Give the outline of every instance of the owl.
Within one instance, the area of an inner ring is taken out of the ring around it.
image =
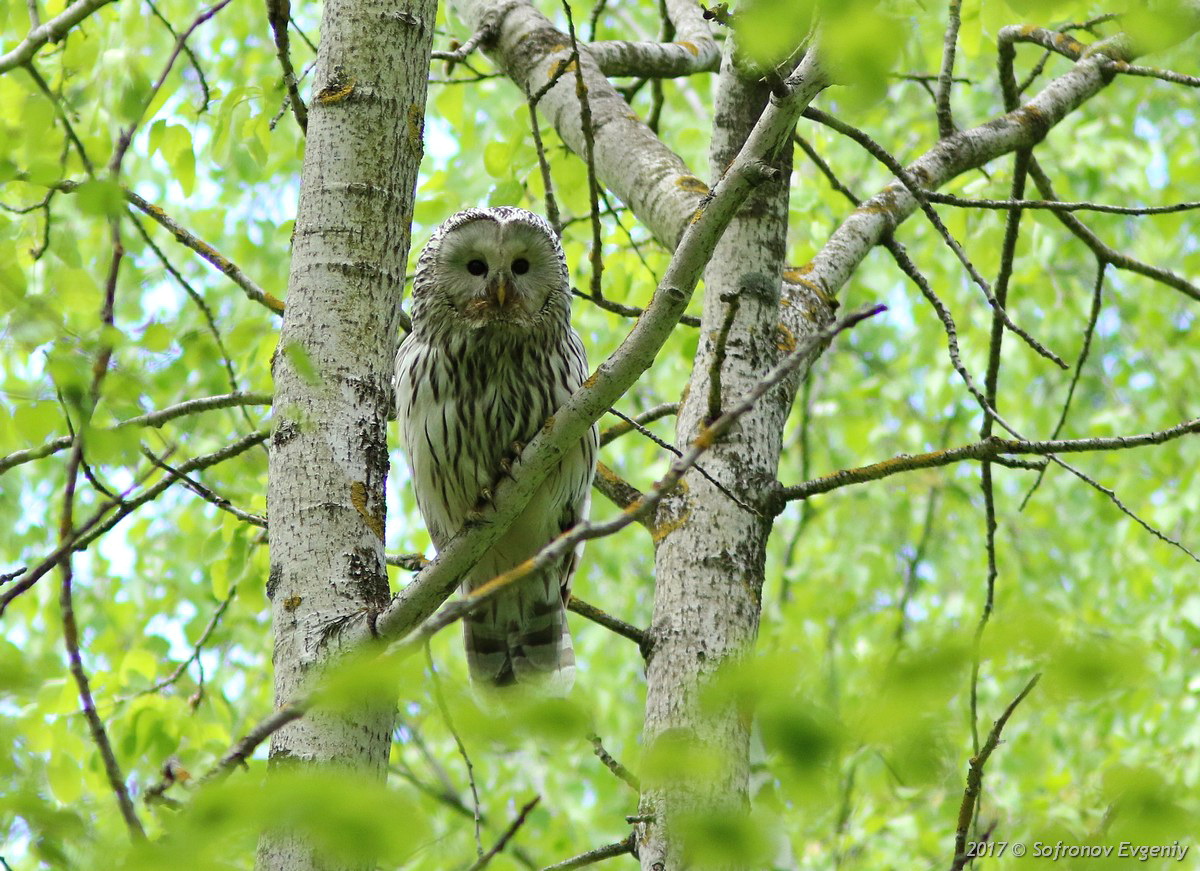
[[[539,216],[517,207],[461,210],[436,230],[419,256],[413,282],[412,330],[398,350],[394,383],[397,413],[417,502],[435,546],[443,548],[490,492],[502,470],[587,377],[587,362],[582,342],[570,324],[571,296],[564,253],[551,226]],[[574,680],[574,657],[565,608],[579,554],[578,550],[560,562],[520,579],[463,621],[467,659],[473,681],[486,685],[540,683],[565,692]],[[598,444],[595,427],[562,457],[517,519],[462,579],[464,594],[524,561],[587,515]]]

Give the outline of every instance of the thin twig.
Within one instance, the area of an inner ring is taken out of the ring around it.
[[[634,833],[631,833],[628,837],[614,843],[600,847],[542,869],[542,871],[573,871],[599,862],[606,859],[634,853],[635,845]]]
[[[1068,213],[1054,212],[1055,216],[1068,230],[1085,244],[1096,256],[1105,260],[1116,268],[1145,276],[1180,291],[1192,299],[1200,302],[1200,287],[1175,273],[1137,260],[1104,244],[1096,234],[1074,216]],[[1030,161],[1029,172],[1043,197],[1050,201],[1057,199],[1052,183],[1035,158]]]
[[[301,699],[275,711],[261,721],[241,739],[233,745],[211,770],[198,780],[201,784],[223,777],[237,766],[243,765],[259,745],[280,729],[303,716],[307,711],[311,700]]]
[[[1161,444],[1188,435],[1200,433],[1200,417],[1163,430],[1129,436],[1101,437],[1069,440],[1031,441],[995,437],[954,448],[913,455],[900,454],[884,461],[848,470],[843,470],[793,486],[781,488],[774,496],[777,508],[787,501],[807,498],[844,487],[876,480],[912,470],[939,467],[967,460],[989,460],[994,462],[1004,455],[1028,455],[1049,456],[1057,454],[1078,453],[1129,449]]]
[[[263,529],[267,529],[267,521],[265,517],[245,511],[236,507],[227,499],[188,475],[181,472],[156,455],[151,451],[143,447],[142,453],[155,465],[173,475],[188,489],[206,501],[242,521]]]
[[[202,649],[209,639],[232,602],[237,592],[237,585],[233,584],[230,588],[228,595],[222,600],[210,618],[187,658],[179,663],[169,676],[149,687],[138,692],[138,696],[155,693],[175,683],[184,673],[189,665],[199,659]]]
[[[567,603],[567,609],[632,641],[644,650],[648,642],[648,637],[645,631],[610,615],[606,612],[580,599],[572,593]]]
[[[54,93],[45,80],[30,61],[23,66],[38,87],[51,102],[63,126],[69,142],[73,145],[88,176],[94,177],[95,173],[94,166],[74,128],[71,122],[69,114],[62,103],[62,97]]]
[[[203,297],[182,275],[169,260],[161,249],[153,240],[139,218],[134,213],[132,209],[128,209],[127,214],[143,240],[171,276],[180,286],[200,311],[224,364],[231,390],[236,393],[241,390],[231,357],[226,348],[213,312]],[[249,426],[254,426],[248,414],[243,407],[243,417]]]
[[[941,68],[937,80],[937,90],[935,98],[936,112],[940,138],[945,139],[953,135],[955,131],[950,101],[958,33],[961,25],[961,0],[949,0],[947,25],[943,39],[943,52]]]
[[[530,117],[530,124],[540,171],[543,182],[546,213],[546,218],[557,235],[561,238],[563,226],[553,188],[553,182],[540,131],[539,121],[535,104],[530,100],[527,104]]]
[[[477,858],[482,858],[483,852],[481,833],[481,816],[479,795],[472,762],[454,722],[450,711],[445,699],[440,676],[436,670],[429,645],[425,644],[425,651],[436,704],[447,728],[450,732],[465,766],[472,798],[473,819]]]
[[[1057,422],[1049,438],[1056,439],[1060,435],[1066,421],[1076,389],[1081,377],[1084,365],[1087,360],[1101,309],[1103,296],[1103,288],[1107,264],[1103,259],[1097,257],[1097,270],[1093,290],[1092,305],[1084,335],[1083,345]],[[1018,511],[1023,511],[1044,478],[1044,468],[1034,482],[1018,507]]]
[[[633,419],[614,409],[608,412],[622,419],[628,426],[660,447],[678,457],[682,457],[683,453],[675,446],[661,438]],[[762,512],[753,506],[740,499],[698,463],[695,466],[695,471],[735,504],[748,513],[761,516]],[[709,418],[707,422],[711,422],[721,416],[718,407],[717,414]]]
[[[146,839],[145,831],[137,814],[103,722],[97,712],[89,681],[82,660],[78,627],[73,606],[73,575],[71,543],[75,536],[73,515],[76,484],[80,465],[83,459],[85,426],[81,426],[75,435],[73,447],[67,467],[59,529],[60,555],[57,562],[62,574],[59,599],[63,626],[63,640],[67,653],[69,670],[76,684],[81,707],[93,741],[101,758],[107,778],[131,837],[136,841]],[[102,326],[109,329],[113,326],[116,289],[121,265],[124,255],[117,222],[113,219],[110,223],[112,250],[100,320]],[[90,416],[99,400],[101,387],[110,363],[113,347],[105,342],[97,353],[87,405],[83,410],[85,421]]]
[[[114,178],[119,174],[122,162],[145,113],[153,103],[157,94],[164,84],[173,67],[176,60],[186,45],[186,41],[197,28],[212,18],[233,0],[220,0],[216,4],[199,14],[184,32],[179,35],[159,77],[146,94],[141,110],[130,124],[120,133],[108,166]]]
[[[960,871],[970,859],[966,850],[967,833],[975,813],[981,788],[985,765],[993,752],[998,747],[1003,729],[1016,708],[1040,681],[1041,673],[1035,674],[994,723],[993,727],[985,742],[970,759],[966,786],[960,806],[955,837],[955,850],[951,871]]]
[[[671,402],[658,405],[636,415],[628,417],[614,409],[612,413],[621,418],[621,422],[605,429],[600,434],[599,443],[602,448],[621,436],[636,430],[638,426],[642,426],[668,416],[678,414],[679,402]]]
[[[267,0],[266,4],[268,21],[272,30],[277,56],[283,75],[283,80],[294,116],[302,132],[307,133],[307,108],[299,92],[297,79],[290,55],[289,34],[290,5],[289,0]]]
[[[592,744],[594,755],[617,777],[633,789],[636,794],[641,792],[640,782],[638,778],[608,752],[605,748],[599,735],[593,733],[588,735],[588,740]]]
[[[591,296],[595,299],[602,299],[602,277],[604,268],[602,244],[602,231],[598,197],[599,183],[596,176],[594,127],[587,85],[583,75],[582,62],[576,37],[570,0],[562,0],[572,52],[571,59],[576,77],[576,92],[580,108],[580,121],[584,142],[584,157],[587,170],[588,190],[592,232],[592,245],[590,254],[591,270]]]
[[[183,51],[187,57],[195,73],[201,89],[201,103],[197,113],[202,113],[206,111],[210,101],[210,89],[199,61],[192,49],[185,43],[183,47]],[[163,14],[152,0],[146,0],[147,5],[156,18],[162,23],[170,35],[177,40],[179,35],[170,22]]]
[[[1141,216],[1169,214],[1200,209],[1200,201],[1187,201],[1165,206],[1120,206],[1088,202],[1066,202],[1054,200],[1027,200],[1014,198],[1004,200],[967,198],[922,188],[921,192],[930,202],[968,208],[978,208],[992,210],[1044,210],[1057,212],[1090,211],[1101,213]]]
[[[540,801],[540,796],[536,796],[524,805],[517,817],[492,848],[469,867],[466,871],[480,871],[488,865],[493,857],[505,848],[508,842],[516,833],[525,822],[528,815]]]
[[[614,302],[604,298],[598,298],[581,292],[573,286],[571,294],[587,300],[604,310],[630,318],[639,318],[644,312],[643,308]],[[678,319],[679,324],[694,327],[699,327],[701,322],[699,317],[685,314]]]
[[[830,127],[857,142],[870,154],[886,166],[914,198],[923,213],[966,270],[974,282],[983,292],[989,304],[1001,317],[1005,327],[1018,336],[1036,353],[1063,369],[1070,368],[1059,356],[1046,348],[1024,329],[1016,325],[997,301],[990,285],[970,260],[961,246],[942,221],[908,171],[885,149],[864,132],[836,118],[810,106],[804,110],[804,116]]]

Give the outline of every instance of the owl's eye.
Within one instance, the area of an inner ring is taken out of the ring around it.
[[[516,258],[512,264],[512,272],[516,275],[522,275],[528,272],[530,265],[528,260],[524,258]]]
[[[481,277],[487,274],[488,270],[487,265],[482,259],[473,259],[467,263],[467,270],[473,275]]]

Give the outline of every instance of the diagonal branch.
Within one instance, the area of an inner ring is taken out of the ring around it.
[[[265,393],[235,393],[187,400],[172,406],[122,421],[115,425],[114,429],[136,426],[160,427],[165,423],[178,417],[206,410],[253,405],[271,405],[272,395]],[[21,450],[0,458],[0,474],[17,465],[46,457],[70,447],[72,443],[72,436],[61,436],[35,448]]]
[[[960,132],[940,142],[906,168],[908,175],[924,189],[934,189],[966,171],[980,167],[997,157],[1041,141],[1062,119],[1107,86],[1112,79],[1107,67],[1109,59],[1101,53],[1085,54],[1069,71],[1050,81],[1042,91],[1021,106],[987,123]],[[918,199],[896,180],[860,206],[837,229],[807,267],[805,281],[828,296],[835,296],[864,259],[868,252],[918,208]]]
[[[57,43],[66,36],[69,31],[87,17],[114,0],[77,0],[56,17],[30,30],[23,41],[6,54],[0,56],[0,74],[28,63],[47,42]]]

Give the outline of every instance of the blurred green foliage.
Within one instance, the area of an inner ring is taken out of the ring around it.
[[[266,548],[256,530],[175,486],[75,559],[77,612],[92,689],[152,840],[131,848],[64,665],[56,575],[50,575],[4,614],[0,656],[0,853],[14,869],[251,868],[257,834],[270,825],[299,826],[330,856],[379,856],[384,868],[463,868],[475,857],[468,779],[423,658],[354,660],[328,678],[320,702],[334,709],[388,681],[401,685],[400,716],[386,785],[327,771],[266,780],[263,751],[218,785],[170,787],[181,808],[141,802],[170,756],[198,778],[271,707]],[[754,715],[751,814],[685,820],[695,858],[792,869],[947,866],[972,741],[971,644],[984,599],[983,509],[977,468],[966,464],[904,475],[793,504],[777,521],[767,564],[758,654],[720,673],[701,697]],[[1036,473],[996,468],[999,572],[994,615],[982,638],[977,727],[982,736],[1034,671],[1046,678],[1016,712],[987,768],[980,822],[998,841],[1169,842],[1200,832],[1199,602],[1195,563],[1121,515],[1108,500],[1053,466],[1022,511]],[[100,340],[118,342],[89,438],[91,472],[114,493],[135,484],[142,444],[177,461],[213,451],[268,422],[265,408],[211,410],[144,431],[110,429],[116,421],[202,395],[268,390],[279,320],[142,215],[136,218],[192,288],[184,291],[127,219],[114,335],[101,337],[97,314],[111,250],[108,219],[126,214],[120,190],[87,176],[52,104],[21,68],[0,76],[0,201],[11,207],[35,206],[64,177],[86,183],[23,214],[0,212],[0,455],[68,435],[62,405],[82,402]],[[106,165],[119,126],[141,117],[122,179],[283,299],[303,142],[289,113],[261,3],[236,0],[190,38],[206,83],[183,56],[146,113],[141,108],[174,40],[142,3],[121,0],[35,59],[94,166]],[[713,763],[686,735],[640,746],[644,688],[638,651],[599,627],[571,617],[581,671],[572,700],[492,699],[469,690],[457,630],[432,641],[443,697],[478,779],[486,847],[534,793],[544,798],[493,870],[540,866],[626,836],[637,797],[593,755],[589,733],[648,783],[703,774]],[[942,326],[882,252],[873,253],[842,292],[843,307],[884,300],[890,312],[847,334],[819,362],[784,435],[783,482],[975,439],[981,419],[948,365]],[[918,76],[939,70],[945,4],[763,2],[742,6],[749,50],[761,63],[781,58],[808,29],[808,8],[825,10],[832,63],[846,81],[817,100],[907,162],[937,141],[933,105]],[[1147,432],[1195,415],[1196,304],[1152,281],[1110,270],[1092,346],[1063,436]],[[1200,129],[1187,94],[1151,79],[1121,78],[1062,123],[1037,151],[1065,198],[1126,204],[1198,199]],[[413,254],[438,222],[468,204],[515,203],[541,211],[544,193],[522,98],[510,82],[434,65]],[[1070,361],[1080,352],[1096,267],[1091,254],[1046,212],[1026,213],[1010,291],[1011,316]],[[1193,438],[1154,449],[1079,456],[1073,461],[1163,531],[1196,545],[1200,450]],[[1001,111],[994,46],[1001,25],[1053,25],[1109,10],[1088,2],[963,3],[953,108],[959,127],[981,124]],[[0,482],[0,573],[37,562],[55,546],[64,453],[7,470]],[[582,597],[641,626],[649,623],[653,592],[652,542],[637,526],[587,550],[575,588]],[[991,318],[985,300],[920,217],[896,232],[957,318],[966,366],[983,373]],[[1026,433],[1052,433],[1071,380],[1018,342],[1005,342],[998,407]],[[1145,218],[1081,216],[1107,243],[1195,279],[1200,269],[1194,218],[1186,213]],[[606,297],[644,306],[668,259],[626,210],[603,218]],[[848,203],[797,153],[788,242],[791,262],[807,263],[848,213]],[[711,78],[663,81],[662,137],[706,181]],[[589,281],[586,170],[543,121],[543,138],[567,227],[563,244],[578,287]],[[683,327],[620,406],[627,413],[677,399],[689,375],[697,332]],[[247,512],[265,513],[266,453],[259,448],[198,474],[204,485]],[[798,130],[860,197],[879,190],[889,174],[854,145],[806,121]],[[984,275],[997,272],[1003,213],[938,209]],[[389,552],[430,550],[396,450],[390,487]],[[604,450],[602,460],[638,487],[652,486],[671,457],[634,434]],[[578,300],[574,317],[594,364],[617,347],[630,322]],[[598,39],[657,34],[656,4],[614,4],[598,17]],[[956,179],[947,190],[968,196],[1007,197],[1011,159]],[[1138,39],[1160,43],[1179,22],[1125,2]],[[0,6],[0,43],[6,51],[29,30],[23,3]],[[1155,56],[1153,63],[1197,74],[1193,46]],[[197,13],[193,4],[163,0],[158,9],[180,29]],[[186,662],[224,600],[231,604],[173,683],[148,693]],[[107,498],[81,483],[76,516],[85,517]],[[316,6],[295,6],[298,28],[317,38]],[[438,48],[466,36],[459,22],[439,19]],[[1040,60],[1040,49],[1019,48],[1018,78]],[[303,40],[292,39],[297,70],[313,60]],[[641,88],[632,105],[646,118],[654,94]],[[1069,68],[1053,56],[1042,80]],[[597,496],[594,517],[615,511]],[[670,419],[651,426],[670,440]],[[1026,867],[1008,856],[993,868]]]

